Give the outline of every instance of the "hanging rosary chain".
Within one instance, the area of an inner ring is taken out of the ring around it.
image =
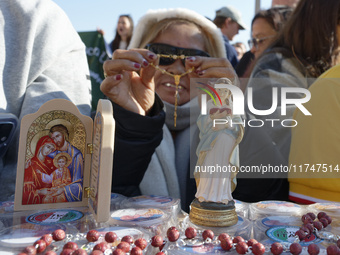
[[[176,85],[175,92],[175,101],[174,120],[174,127],[176,127],[177,115],[177,109],[179,98],[179,88],[180,78],[188,74],[192,73],[195,68],[193,67],[181,74],[173,74],[169,72],[164,69],[160,68],[159,65],[154,65],[153,63],[149,64],[152,66],[157,70],[158,70],[163,74],[165,74],[170,76],[174,78],[175,82],[175,87]],[[178,56],[179,55],[169,55],[157,54],[158,57],[164,57],[176,59],[178,58],[183,59],[187,56],[182,55]]]

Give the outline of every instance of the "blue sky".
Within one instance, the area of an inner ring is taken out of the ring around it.
[[[113,1],[105,0],[54,0],[66,13],[77,31],[94,31],[97,27],[103,29],[105,32],[105,40],[109,43],[113,38],[119,14],[130,14],[136,24],[142,15],[143,16],[149,9],[172,8],[178,8],[178,7],[190,9],[212,19],[215,17],[215,11],[223,6],[233,6],[241,12],[244,23],[248,26],[248,30],[240,30],[240,33],[233,39],[232,43],[239,41],[246,43],[250,36],[250,27],[251,21],[255,13],[255,0],[195,0],[197,1],[173,0],[164,1],[160,0],[146,0],[142,1],[130,0]],[[261,9],[266,9],[270,8],[272,0],[261,0]]]

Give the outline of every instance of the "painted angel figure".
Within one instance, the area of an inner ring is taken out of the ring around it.
[[[197,122],[200,132],[200,141],[196,151],[198,158],[194,173],[197,189],[196,197],[199,202],[211,202],[227,204],[233,200],[231,192],[236,188],[236,176],[239,166],[239,162],[238,143],[242,140],[243,134],[243,129],[242,122],[240,117],[232,114],[233,105],[231,91],[226,88],[217,88],[216,91],[220,97],[222,104],[215,105],[212,99],[207,101],[207,106],[208,114],[199,116]],[[226,78],[218,79],[216,84],[232,84],[230,80]],[[216,97],[216,102],[220,101]]]

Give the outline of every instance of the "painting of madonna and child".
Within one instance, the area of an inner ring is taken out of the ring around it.
[[[92,193],[93,198],[98,197],[99,170],[101,157],[101,152],[100,148],[104,140],[109,141],[111,146],[106,146],[109,157],[112,159],[113,147],[113,142],[111,138],[107,139],[101,137],[101,129],[105,124],[100,117],[101,113],[96,112],[95,127],[91,118],[83,115],[78,111],[77,107],[67,100],[54,99],[42,106],[36,113],[25,116],[21,122],[19,151],[18,156],[16,188],[15,199],[15,210],[28,210],[86,206],[89,204],[88,193]],[[94,145],[91,140],[97,140],[98,144]],[[108,114],[113,121],[112,112]],[[108,133],[114,133],[111,128]],[[93,136],[93,129],[97,130]],[[107,163],[111,161],[106,158]],[[94,151],[98,153],[90,154]],[[90,180],[94,177],[95,181]]]

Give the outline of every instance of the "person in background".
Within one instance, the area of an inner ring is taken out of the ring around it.
[[[120,15],[117,24],[115,37],[109,45],[110,50],[111,48],[111,53],[112,53],[117,49],[127,49],[128,46],[130,42],[132,36],[134,25],[132,17],[129,15]]]
[[[90,116],[91,106],[91,99],[89,73],[85,50],[85,46],[63,10],[52,1],[48,0],[33,0],[29,1],[9,0],[1,0],[0,5],[0,31],[2,35],[0,39],[0,85],[0,114],[12,113],[20,120],[27,114],[36,112],[42,104],[52,99],[61,98],[70,100],[77,106],[81,113]],[[19,125],[13,140],[6,153],[0,160],[0,201],[10,200],[14,198],[19,134]]]
[[[235,83],[236,74],[226,57],[221,31],[209,20],[191,10],[178,8],[174,9],[151,10],[141,18],[136,28],[130,43],[129,50],[116,50],[113,55],[113,59],[104,62],[104,70],[107,76],[100,87],[103,92],[112,102],[115,114],[116,128],[112,191],[128,196],[154,194],[181,198],[182,208],[188,212],[191,201],[195,198],[196,188],[195,179],[189,175],[193,172],[197,161],[196,150],[199,140],[199,132],[195,118],[191,119],[189,114],[198,114],[200,110],[198,96],[191,98],[190,78],[209,78],[228,77]],[[175,76],[180,77],[176,86]],[[174,116],[177,112],[176,125]],[[182,55],[186,56],[182,59],[178,57]],[[176,100],[176,90],[178,90],[178,95]]]
[[[240,42],[237,42],[231,45],[235,48],[235,49],[237,53],[237,57],[239,61],[240,60],[246,51],[246,47],[244,43]]]
[[[264,52],[275,39],[278,34],[282,29],[285,24],[289,18],[294,8],[283,6],[274,7],[269,9],[258,12],[254,17],[252,21],[252,38],[248,42],[251,51],[254,55],[257,60],[260,55]]]
[[[252,20],[252,38],[248,42],[250,50],[240,61],[235,70],[239,78],[245,78],[240,80],[242,90],[244,90],[247,84],[248,79],[250,76],[254,64],[254,60],[259,58],[259,57],[271,43],[282,29],[284,25],[288,19],[290,15],[293,10],[293,8],[286,6],[279,6],[264,10],[260,11],[256,14]]]
[[[311,99],[304,105],[310,112],[313,116],[306,116],[301,111],[295,110],[293,118],[297,121],[298,125],[292,128],[292,135],[289,158],[289,163],[294,168],[289,175],[289,199],[295,202],[305,204],[309,204],[317,202],[340,202],[340,182],[339,173],[340,167],[339,163],[340,145],[340,127],[338,118],[340,110],[339,106],[340,90],[340,65],[338,64],[321,75],[310,87]],[[340,45],[340,26],[338,23],[337,45]]]
[[[236,34],[238,34],[239,30],[243,30],[247,28],[242,21],[240,12],[234,8],[230,6],[226,6],[216,11],[216,15],[213,21],[216,25],[222,32],[226,50],[227,56],[228,59],[234,68],[235,68],[238,63],[237,53],[234,47],[230,43],[233,39]]]
[[[296,123],[291,121],[296,105],[290,104],[281,106],[281,89],[288,88],[308,89],[314,79],[339,62],[339,39],[340,1],[336,0],[325,1],[321,0],[300,0],[278,37],[256,62],[249,81],[245,97],[248,97],[248,88],[252,89],[252,110],[250,110],[251,105],[246,101],[245,111],[247,123],[251,120],[263,121],[263,125],[259,127],[246,127],[245,135],[240,145],[240,159],[241,165],[256,166],[264,165],[279,166],[288,166],[291,137],[291,127]],[[288,187],[287,174],[280,172],[275,173],[272,180],[263,181],[261,185],[253,185],[253,179],[243,183],[239,182],[235,192],[239,188],[239,197],[247,197],[253,187],[253,197],[248,197],[248,201],[256,200],[260,194],[268,194],[268,198],[272,197],[267,189],[271,184],[275,184],[277,188],[277,193],[282,195],[282,199],[288,200]],[[263,115],[254,113],[254,109],[261,110],[271,109],[273,104],[273,91],[276,87],[278,102],[270,113]],[[306,89],[303,93],[292,92],[285,96],[290,99],[300,100],[309,94]],[[275,153],[276,154],[269,157],[269,153]],[[247,186],[249,190],[243,194]],[[265,121],[269,119],[276,121]]]

